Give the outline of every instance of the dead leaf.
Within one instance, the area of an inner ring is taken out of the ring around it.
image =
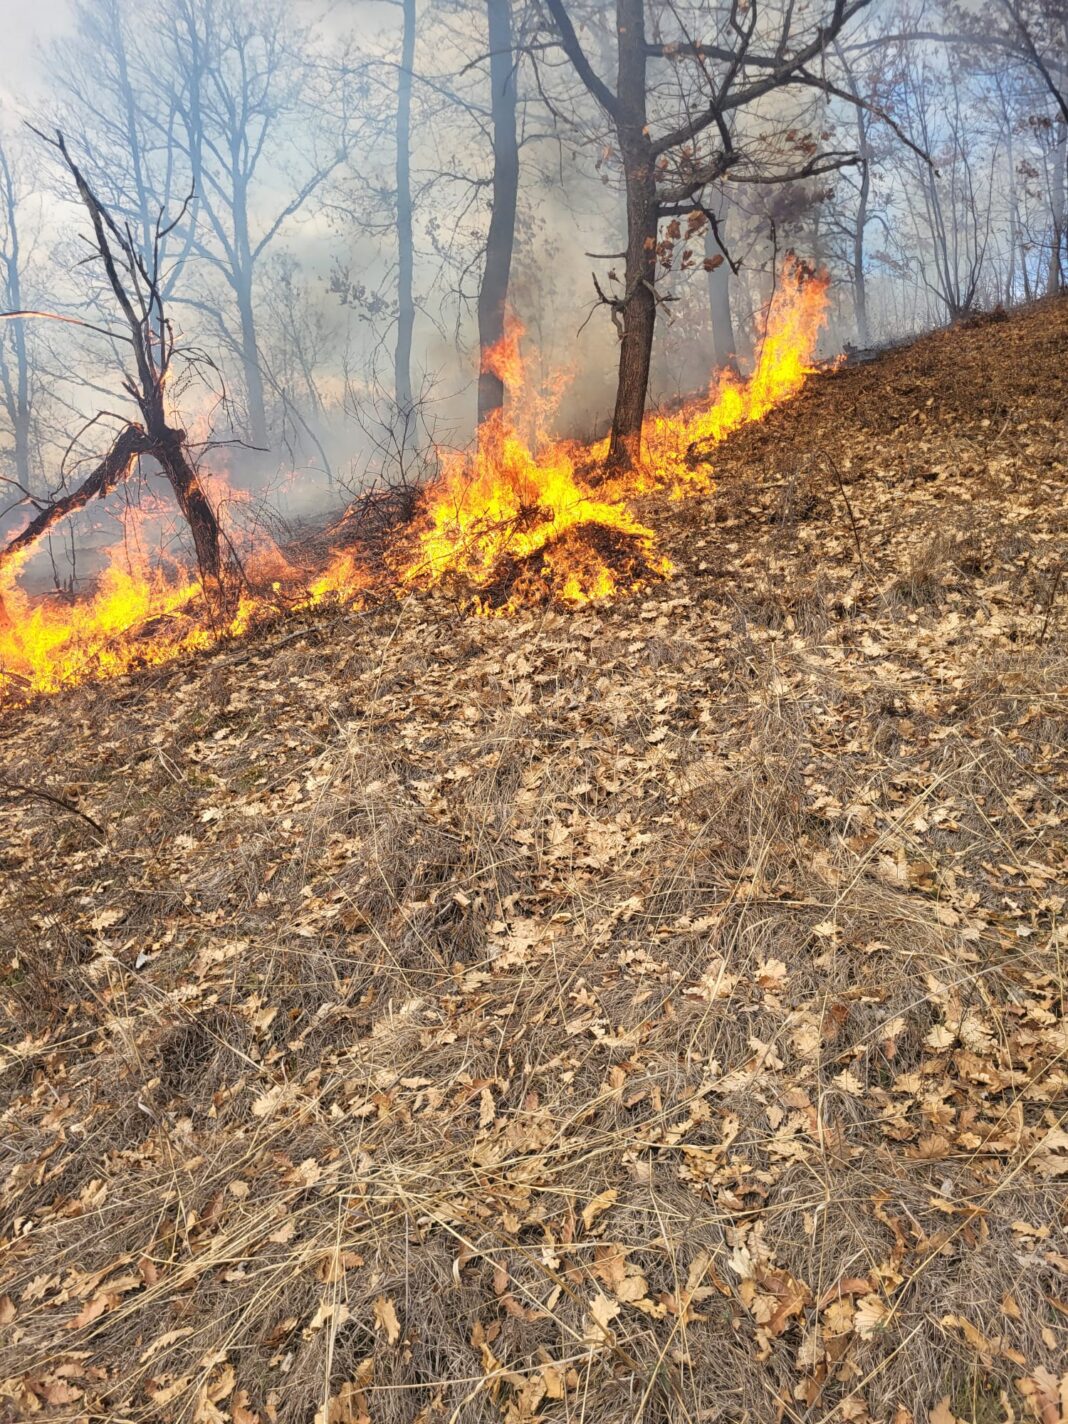
[[[607,1211],[616,1201],[618,1197],[618,1191],[614,1188],[607,1188],[596,1195],[583,1209],[581,1215],[585,1229],[589,1231],[597,1217]]]
[[[377,1326],[384,1330],[390,1345],[395,1345],[400,1337],[400,1325],[393,1300],[380,1295],[374,1302],[374,1316]]]

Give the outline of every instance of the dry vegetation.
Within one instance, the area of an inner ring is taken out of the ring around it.
[[[205,659],[10,711],[3,727],[5,777],[79,807],[103,829],[41,796],[10,790],[0,811],[3,1048],[0,1078],[0,1417],[78,1420],[391,1421],[971,1421],[1068,1420],[1068,1296],[1065,961],[1068,621],[1065,502],[1068,303],[934,336],[867,366],[816,381],[798,401],[721,449],[714,497],[647,508],[680,572],[640,603],[476,621],[428,597],[278,628]]]

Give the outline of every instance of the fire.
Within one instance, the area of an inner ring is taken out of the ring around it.
[[[506,317],[504,334],[498,342],[483,353],[481,366],[483,370],[497,376],[511,392],[522,392],[525,387],[524,377],[525,371],[521,350],[524,329],[512,313]]]
[[[602,498],[585,486],[576,470],[576,448],[565,442],[550,442],[536,453],[501,410],[496,412],[480,428],[477,449],[471,454],[446,454],[442,477],[430,493],[413,544],[396,568],[401,584],[424,588],[449,583],[475,590],[474,604],[483,611],[507,608],[536,597],[534,587],[512,597],[510,584],[524,567],[540,566],[546,587],[567,603],[576,604],[615,593],[619,583],[610,567],[601,561],[566,557],[561,540],[573,530],[608,531],[632,542],[647,558],[650,570],[663,575],[671,571],[667,560],[653,553],[654,534],[631,514],[622,501]]]
[[[161,570],[127,569],[114,562],[105,571],[91,597],[71,603],[33,602],[15,583],[16,567],[8,566],[0,589],[0,675],[30,690],[48,692],[90,676],[118,676],[139,661],[166,662],[185,649],[207,646],[207,630],[191,625],[186,611],[199,599],[200,583],[170,576]]]
[[[620,589],[620,573],[590,550],[600,541],[627,547],[632,565],[653,577],[670,573],[670,562],[654,552],[654,533],[631,514],[620,497],[607,498],[587,487],[576,466],[589,452],[572,442],[552,440],[545,432],[567,375],[560,374],[549,392],[537,392],[527,380],[520,346],[524,329],[511,317],[501,341],[483,356],[483,365],[501,378],[507,392],[508,408],[495,411],[480,425],[475,451],[442,454],[442,475],[429,492],[413,538],[400,541],[393,565],[401,584],[422,589],[444,584],[467,592],[470,605],[480,613],[501,612],[553,595],[571,606],[607,597]]]
[[[358,555],[349,550],[341,550],[333,555],[325,570],[308,584],[306,599],[300,601],[302,606],[313,607],[329,601],[348,603],[357,599],[359,595],[373,587],[374,579],[371,573],[361,561]]]
[[[33,599],[17,583],[22,559],[10,560],[0,573],[0,693],[53,692],[67,684],[119,675],[139,666],[161,664],[232,637],[286,608],[314,608],[328,602],[349,603],[391,588],[450,591],[475,612],[497,615],[550,598],[572,607],[640,588],[673,572],[670,560],[657,549],[655,531],[638,518],[629,501],[658,488],[679,496],[712,488],[712,470],[706,453],[740,426],[759,419],[799,391],[814,367],[815,344],[826,314],[828,282],[789,261],[780,275],[753,373],[747,381],[727,374],[711,386],[707,398],[645,419],[640,466],[624,476],[597,482],[608,442],[588,446],[551,438],[547,432],[563,376],[547,396],[533,391],[524,374],[521,328],[513,322],[485,363],[501,377],[508,395],[507,406],[484,421],[472,452],[440,452],[441,475],[427,491],[414,524],[395,533],[376,571],[354,550],[339,550],[312,576],[291,568],[278,549],[245,568],[242,586],[223,615],[211,609],[199,582],[179,567],[158,565],[123,542],[91,595],[77,600]]]
[[[641,461],[637,469],[596,488],[582,472],[603,464],[608,440],[588,448],[544,437],[553,402],[533,396],[524,378],[519,328],[513,323],[484,363],[504,380],[509,396],[509,411],[496,411],[481,428],[475,452],[444,457],[442,478],[429,493],[415,546],[396,568],[402,583],[423,587],[452,583],[475,591],[473,605],[480,611],[505,611],[551,594],[569,605],[601,599],[671,573],[671,562],[656,551],[654,532],[635,517],[626,500],[665,486],[677,494],[711,488],[711,466],[691,459],[748,422],[760,420],[775,406],[797,394],[812,371],[816,342],[826,314],[828,278],[808,275],[792,258],[784,264],[753,374],[746,382],[726,374],[710,388],[707,400],[692,402],[673,414],[650,414],[643,425]],[[616,557],[601,557],[608,535]]]
[[[829,278],[825,273],[807,275],[796,259],[785,261],[770,308],[752,375],[746,381],[726,371],[710,386],[707,401],[692,402],[670,415],[650,414],[643,427],[643,472],[650,487],[674,486],[676,493],[685,493],[688,488],[711,488],[711,467],[707,460],[695,463],[690,456],[704,453],[747,423],[761,420],[776,406],[796,396],[813,370],[816,344],[826,316]]]

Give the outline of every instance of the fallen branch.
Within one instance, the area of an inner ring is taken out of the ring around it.
[[[75,815],[87,822],[105,841],[107,837],[106,832],[97,821],[68,800],[42,788],[30,786],[23,783],[11,781],[5,778],[0,778],[0,788],[29,798],[43,800]]]
[[[850,500],[846,492],[840,471],[834,459],[828,455],[827,460],[834,474],[846,508],[850,523],[861,569],[867,573],[866,563],[864,557],[858,528]]]

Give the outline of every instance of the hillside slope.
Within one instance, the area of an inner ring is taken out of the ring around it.
[[[717,449],[714,495],[642,508],[679,571],[641,601],[480,621],[427,597],[284,626],[200,660],[73,692],[4,715],[0,823],[0,1419],[260,1421],[894,1421],[1068,1419],[1068,1312],[1064,828],[1068,772],[1067,302],[936,335],[871,364],[816,379],[797,401]]]

